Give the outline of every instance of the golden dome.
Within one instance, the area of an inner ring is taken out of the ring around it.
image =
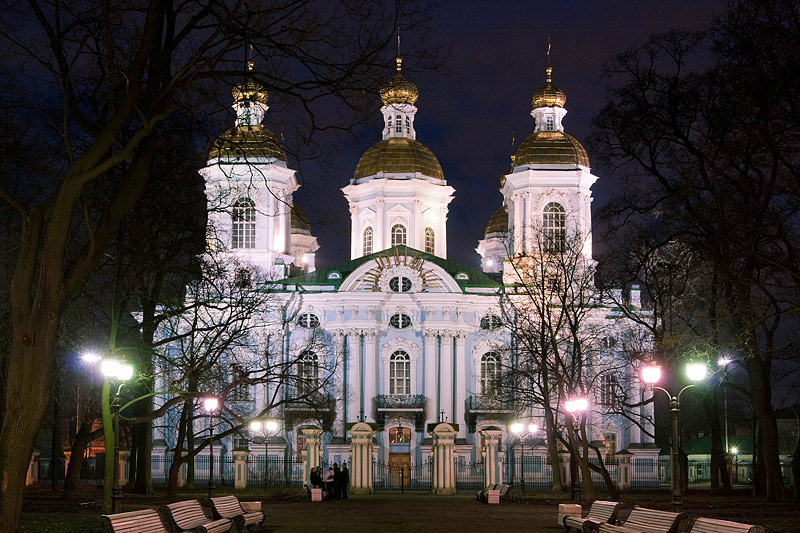
[[[584,148],[574,137],[559,131],[543,131],[533,133],[522,142],[514,158],[514,163],[516,167],[527,165],[575,165],[590,167],[588,155]]]
[[[301,232],[306,232],[310,233],[311,228],[304,213],[297,205],[293,205],[291,211],[291,227],[292,231],[297,230]]]
[[[487,236],[493,233],[504,232],[508,232],[508,214],[505,206],[501,206],[490,218],[486,228],[485,235]]]
[[[399,104],[407,104],[414,105],[417,100],[419,95],[417,86],[402,75],[401,68],[402,59],[397,56],[397,71],[393,79],[381,88],[379,92],[382,101],[384,105]]]
[[[354,175],[354,179],[364,178],[381,172],[388,173],[420,173],[433,178],[444,180],[442,169],[435,155],[428,148],[418,141],[406,138],[399,137],[382,140],[371,147],[366,151],[357,164]]]
[[[274,158],[283,162],[287,161],[285,153],[275,134],[265,127],[260,125],[239,126],[225,131],[214,143],[209,155],[209,159],[221,158],[230,159],[240,158],[244,159],[253,158]]]
[[[235,85],[231,92],[235,102],[246,101],[257,101],[265,104],[267,103],[268,93],[262,86],[251,78],[247,77],[242,83]]]
[[[566,95],[564,91],[553,86],[551,76],[553,68],[548,66],[546,72],[546,85],[534,92],[532,99],[532,108],[549,107],[561,107],[563,108],[566,102]]]

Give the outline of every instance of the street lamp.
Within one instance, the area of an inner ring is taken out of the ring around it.
[[[661,366],[650,364],[642,367],[641,372],[642,381],[667,394],[669,401],[670,414],[672,429],[671,461],[672,465],[671,485],[672,491],[672,505],[679,506],[683,504],[683,491],[680,479],[680,431],[679,420],[680,406],[679,402],[681,394],[686,390],[694,386],[705,378],[707,373],[707,366],[703,363],[688,363],[685,369],[688,378],[694,382],[682,388],[676,396],[672,396],[668,390],[655,384],[661,379]]]
[[[570,418],[570,422],[573,436],[573,440],[570,452],[570,482],[572,498],[573,502],[578,503],[579,499],[579,494],[577,482],[578,473],[577,454],[577,446],[575,422],[576,417],[585,412],[588,408],[588,400],[583,397],[570,399],[565,401],[565,408]]]
[[[733,447],[728,451],[734,456],[733,467],[733,474],[734,482],[738,484],[738,448]]]
[[[521,422],[518,422],[511,424],[510,429],[519,439],[522,447],[521,454],[521,463],[522,486],[523,492],[525,492],[525,458],[524,451],[525,441],[528,437],[535,436],[538,432],[538,425],[534,423],[530,423],[527,428],[527,432],[523,434],[524,426]]]
[[[120,481],[119,462],[119,420],[120,416],[119,409],[120,405],[119,398],[122,389],[125,384],[133,375],[133,367],[123,361],[111,358],[101,358],[100,368],[104,378],[102,394],[102,408],[104,431],[104,436],[106,448],[106,472],[111,472],[113,476],[111,499],[111,514],[119,513],[121,509],[122,490]],[[110,397],[112,380],[119,383],[112,401]],[[98,356],[91,354],[87,354],[82,358],[86,361],[97,362]],[[109,444],[114,454],[109,456]],[[108,505],[104,494],[104,507]],[[110,432],[107,428],[111,428]]]
[[[214,461],[213,452],[213,417],[214,411],[218,409],[219,403],[216,397],[205,398],[203,404],[205,409],[209,414],[209,428],[210,432],[209,443],[210,448],[209,455],[209,470],[208,493],[208,498],[213,498],[215,487],[213,477],[214,477],[213,470]]]
[[[270,435],[277,431],[279,426],[277,422],[270,419],[263,422],[258,420],[255,420],[250,423],[251,430],[261,433],[264,439],[265,453],[264,480],[265,491],[268,486],[268,467],[269,463],[268,448],[268,439]]]

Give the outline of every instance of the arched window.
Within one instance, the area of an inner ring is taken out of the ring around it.
[[[406,133],[409,134],[410,132],[410,119],[407,115],[405,119]]]
[[[396,130],[395,128],[396,133],[402,133],[402,116],[400,115],[396,115]]]
[[[233,207],[232,220],[232,248],[255,248],[255,204],[249,197],[243,197],[236,202]]]
[[[407,428],[398,427],[396,428],[391,428],[389,431],[389,444],[409,444],[411,441],[411,430]]]
[[[499,387],[500,373],[500,358],[496,352],[486,352],[481,358],[480,377],[481,393],[485,395],[496,393]]]
[[[373,249],[373,230],[371,227],[367,227],[364,231],[363,236],[363,255],[367,255],[372,253]]]
[[[545,241],[544,244],[545,251],[549,253],[563,253],[565,250],[566,228],[566,217],[564,208],[559,203],[551,202],[546,205],[543,212],[543,229]]]
[[[402,224],[397,224],[392,227],[391,234],[392,242],[392,246],[406,245],[406,229]]]
[[[394,292],[408,292],[412,289],[413,283],[411,279],[407,277],[403,276],[398,276],[390,279],[389,284],[390,289]]]
[[[425,230],[425,252],[431,254],[435,254],[435,237],[433,229],[428,226]]]
[[[318,366],[318,357],[314,352],[306,351],[299,356],[297,364],[297,372],[298,390],[302,393],[311,393],[319,389]]]
[[[407,395],[411,394],[411,364],[409,356],[405,351],[399,350],[391,354],[389,365],[389,395]]]
[[[545,130],[548,131],[553,131],[555,130],[554,121],[554,117],[551,115],[547,115],[546,118]]]

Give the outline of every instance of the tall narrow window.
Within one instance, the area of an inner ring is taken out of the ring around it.
[[[566,228],[566,217],[564,208],[558,203],[551,202],[544,207],[543,217],[544,247],[546,252],[551,253],[563,253],[565,250]]]
[[[363,236],[363,255],[367,255],[373,253],[373,230],[371,227],[367,227],[364,231]]]
[[[236,202],[233,207],[232,220],[232,248],[255,248],[255,204],[249,197],[243,197]]]
[[[406,115],[405,121],[406,133],[409,134],[410,134],[410,118],[407,116]]]
[[[396,133],[402,133],[402,116],[400,115],[396,115],[396,127],[395,129]]]
[[[411,393],[410,357],[405,351],[399,350],[391,355],[389,366],[389,391],[390,395],[407,395]]]
[[[431,254],[435,254],[435,238],[433,229],[429,227],[425,228],[425,252]]]
[[[600,405],[607,408],[611,408],[615,405],[617,397],[617,384],[616,379],[611,375],[605,374],[600,377]]]
[[[481,358],[480,381],[481,379],[481,393],[485,395],[493,394],[497,392],[499,387],[500,371],[500,360],[497,352],[486,352]]]
[[[603,436],[603,444],[605,448],[606,456],[606,460],[613,460],[615,457],[617,446],[617,437],[616,433],[604,433]]]
[[[319,388],[318,373],[318,357],[314,352],[306,351],[301,354],[297,362],[298,369],[297,373],[298,389],[301,393],[311,393],[315,391]]]
[[[552,115],[548,115],[547,117],[546,115],[546,122],[545,126],[546,131],[554,131],[555,129],[554,122],[554,118]]]
[[[397,224],[392,227],[391,233],[392,237],[392,246],[406,245],[406,229],[402,224]]]

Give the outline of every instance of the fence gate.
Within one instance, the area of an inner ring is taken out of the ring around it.
[[[455,461],[455,481],[457,493],[467,493],[485,489],[484,467],[484,463],[469,463],[462,461]]]
[[[399,494],[408,493],[423,494],[430,493],[432,489],[432,460],[429,459],[416,464],[412,463],[407,466],[386,463],[378,461],[373,461],[373,486],[375,493],[384,494]]]

